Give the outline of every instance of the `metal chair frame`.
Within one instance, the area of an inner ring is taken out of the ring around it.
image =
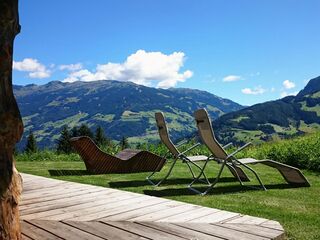
[[[196,143],[196,144],[192,146],[186,150],[180,153],[179,155],[175,156],[168,150],[166,154],[165,153],[164,158],[170,154],[173,155],[173,161],[167,173],[164,178],[163,178],[157,182],[153,182],[152,178],[156,172],[156,171],[153,172],[148,176],[146,178],[147,181],[154,186],[158,186],[163,182],[171,175],[172,171],[178,160],[182,160],[183,163],[186,163],[193,179],[194,180],[200,181],[206,183],[210,186],[210,182],[205,174],[202,170],[201,166],[190,160],[185,154],[200,145],[200,143]],[[200,173],[197,177],[192,169],[191,165],[195,166],[198,170],[199,168]],[[186,140],[185,140],[175,146],[178,148],[187,142]],[[203,175],[204,179],[204,180],[199,178]]]
[[[230,154],[224,159],[220,159],[216,158],[213,154],[208,157],[200,173],[188,186],[189,189],[198,194],[203,196],[210,192],[219,181],[224,168],[227,165],[232,168],[233,168],[234,165],[239,165],[244,167],[251,171],[254,174],[258,181],[260,185],[260,189],[267,191],[265,190],[267,190],[255,170],[245,164],[244,164],[239,161],[234,157],[237,153],[241,151],[247,147],[252,143],[250,142],[249,142]],[[210,181],[210,183],[206,190],[202,192],[191,186],[195,183],[196,183],[203,173],[209,161],[212,161],[210,160],[214,160],[222,164],[216,178],[215,179],[212,183]],[[235,171],[238,180],[241,186],[245,186],[243,182],[237,173],[237,171]],[[233,145],[230,143],[223,147],[224,149],[228,146]],[[251,187],[253,186],[249,186],[247,187]]]

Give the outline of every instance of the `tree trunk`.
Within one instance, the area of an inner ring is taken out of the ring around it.
[[[22,189],[22,181],[20,176],[16,170],[14,165],[13,150],[16,144],[20,139],[23,132],[23,125],[17,104],[13,94],[12,83],[12,68],[13,44],[15,36],[19,33],[20,29],[18,14],[18,0],[0,0],[0,240],[5,239],[21,239],[19,216],[19,210],[18,205],[20,196]]]

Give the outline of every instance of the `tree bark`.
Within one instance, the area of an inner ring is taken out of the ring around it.
[[[15,145],[21,138],[23,131],[23,125],[18,107],[13,93],[12,84],[12,63],[14,38],[20,31],[18,12],[18,0],[0,0],[0,240],[5,239],[21,239],[18,202],[22,191],[22,180],[15,167],[14,163],[13,152]]]

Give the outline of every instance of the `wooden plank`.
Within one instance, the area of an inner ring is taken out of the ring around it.
[[[73,183],[68,184],[63,186],[59,185],[58,186],[56,185],[53,187],[47,187],[39,189],[36,192],[35,190],[31,192],[28,191],[24,192],[23,197],[26,200],[31,199],[39,194],[47,195],[57,194],[72,192],[73,192],[76,190],[84,189],[83,190],[97,189],[101,189],[106,190],[113,191],[115,190],[110,189],[95,187],[87,185],[87,186],[78,185]],[[61,192],[62,188],[65,191]]]
[[[72,197],[73,198],[62,198],[56,199],[49,201],[42,202],[38,202],[34,204],[29,204],[27,208],[23,208],[24,206],[20,207],[22,208],[22,210],[38,208],[43,206],[47,206],[61,204],[65,202],[73,202],[77,200],[78,200],[83,203],[88,203],[86,202],[91,201],[92,198],[96,198],[95,199],[101,196],[101,197],[108,198],[109,194],[101,194],[101,192],[92,192],[94,193],[89,192],[91,193],[77,195]],[[110,195],[112,195],[111,193]]]
[[[180,206],[178,206],[166,209],[159,212],[156,212],[148,214],[132,219],[130,220],[134,221],[138,221],[136,222],[143,221],[145,222],[150,221],[155,221],[171,216],[178,214],[183,212],[192,210],[196,208],[197,207],[193,205],[185,204],[181,203]]]
[[[64,223],[74,227],[77,228],[84,230],[89,233],[96,235],[96,236],[112,240],[114,239],[121,240],[136,240],[141,239],[139,240],[149,239],[139,236],[139,235],[128,232],[122,229],[117,228],[100,222],[72,222],[66,221]]]
[[[118,206],[111,208],[111,207],[107,209],[104,211],[99,211],[97,215],[97,213],[93,213],[85,216],[81,215],[79,217],[73,218],[72,217],[73,221],[88,221],[100,219],[103,219],[109,216],[117,215],[121,213],[127,212],[131,210],[139,210],[143,213],[146,206],[147,207],[151,205],[157,205],[166,202],[168,202],[168,200],[156,198],[152,198],[145,200],[145,198],[136,198],[134,199],[139,201],[131,202],[125,202],[122,204]],[[123,220],[127,220],[125,219],[120,219]]]
[[[217,209],[213,209],[202,207],[200,207],[193,210],[174,215],[166,218],[163,218],[159,220],[156,221],[161,222],[172,222],[170,223],[177,222],[183,222],[192,221],[192,220],[207,216],[217,212],[222,211]]]
[[[184,238],[159,230],[145,226],[132,222],[104,222],[105,224],[119,228],[127,231],[150,239],[163,240],[180,240],[184,239]]]
[[[64,182],[66,181],[61,181],[56,179],[50,178],[41,177],[37,176],[34,175],[31,179],[25,179],[23,175],[23,180],[24,184],[28,185],[29,184],[51,184]]]
[[[105,211],[112,207],[112,206],[116,206],[124,204],[123,202],[129,199],[132,199],[132,196],[125,195],[120,198],[115,198],[108,201],[104,200],[100,200],[97,204],[98,205],[90,204],[83,204],[76,206],[68,208],[64,208],[63,211],[58,211],[56,212],[52,215],[47,215],[40,218],[43,219],[59,221],[64,220],[70,219],[68,220],[73,220],[77,218],[78,220],[92,214],[95,214],[100,211]],[[138,198],[140,197],[134,197],[134,199]],[[85,220],[81,220],[79,221],[83,221]]]
[[[51,196],[40,198],[29,200],[25,200],[25,202],[22,198],[21,205],[26,205],[35,203],[51,201],[59,199],[61,199],[61,195],[58,196],[56,195],[52,196]],[[96,188],[98,189],[91,189],[83,191],[75,191],[71,193],[67,193],[62,196],[65,198],[72,196],[76,196],[85,195],[89,193],[100,192],[104,191],[103,190],[103,189]]]
[[[24,240],[32,240],[34,239],[30,238],[27,236],[23,234],[21,234],[21,239]]]
[[[143,194],[142,196],[131,198],[126,199],[122,199],[118,201],[104,206],[92,208],[87,210],[82,211],[72,216],[68,217],[64,217],[63,221],[64,220],[66,219],[76,221],[90,221],[102,218],[113,212],[113,210],[120,211],[122,211],[120,209],[129,205],[134,205],[142,199],[144,198]]]
[[[28,191],[29,192],[35,192],[46,188],[47,187],[53,187],[60,186],[66,183],[62,182],[55,182],[39,183],[35,182],[33,183],[29,182],[31,183],[25,184],[23,185],[23,189],[24,193]]]
[[[284,234],[284,232],[279,230],[273,229],[268,228],[251,224],[229,224],[223,223],[225,224],[213,224],[219,226],[224,227],[228,229],[233,229],[235,230],[253,234],[254,235],[260,236],[268,238],[273,239]]]
[[[44,219],[51,220],[50,216],[59,215],[68,217],[68,216],[72,217],[73,215],[77,216],[77,212],[78,210],[78,214],[84,214],[90,212],[90,207],[91,207],[96,210],[103,210],[103,208],[107,208],[108,207],[113,203],[118,203],[132,197],[131,195],[127,195],[124,193],[120,196],[118,195],[114,197],[111,196],[110,198],[107,197],[103,199],[98,203],[92,201],[90,202],[86,202],[73,206],[56,209],[51,210],[43,212],[40,212],[32,214],[28,214],[23,216],[23,219]],[[53,217],[55,221],[56,219],[55,218]],[[62,220],[66,218],[61,219]]]
[[[149,206],[144,207],[143,210],[139,209],[137,209],[122,213],[119,213],[115,215],[105,217],[98,220],[111,221],[124,221],[122,220],[130,221],[134,221],[131,219],[134,219],[143,215],[145,215],[151,213],[159,212],[163,210],[168,209],[168,207],[173,207],[172,202],[168,200],[169,201],[160,204]],[[180,206],[176,204],[175,204],[175,206]]]
[[[123,191],[122,193],[116,192],[106,191],[102,189],[98,188],[89,188],[91,189],[87,189],[77,190],[71,193],[65,193],[61,195],[57,195],[52,197],[45,197],[43,201],[52,201],[56,200],[65,199],[67,200],[73,198],[73,199],[78,197],[79,198],[84,198],[88,196],[90,196],[97,195],[95,196],[104,195],[114,195],[112,196],[119,195],[123,195]],[[34,203],[33,201],[30,203],[27,204],[29,205]],[[37,201],[36,202],[37,204]]]
[[[233,220],[228,221],[224,221],[224,223],[231,223],[236,224],[234,223],[243,224],[247,224],[258,225],[263,223],[269,220],[262,218],[254,217],[247,215],[242,215],[241,217],[232,219]]]
[[[21,221],[21,227],[23,235],[29,238],[29,239],[40,240],[46,239],[47,240],[52,240],[63,239],[48,232],[25,221]]]
[[[239,231],[231,229],[226,230],[226,228],[216,225],[210,225],[210,227],[209,228],[207,224],[195,223],[175,223],[176,225],[190,229],[197,231],[217,237],[224,238],[230,240],[271,240],[268,238],[262,237]]]
[[[171,223],[157,222],[139,222],[138,224],[150,227],[156,229],[175,235],[188,239],[192,239],[211,240],[221,240],[224,238],[214,237],[214,236],[203,233],[186,228],[180,227],[182,226],[175,225]]]
[[[112,198],[110,197],[114,195],[112,193],[108,194],[100,194],[100,192],[97,194],[88,194],[84,196],[80,197],[76,197],[71,200],[71,198],[67,198],[67,200],[63,199],[65,198],[60,199],[60,201],[56,201],[45,204],[35,204],[35,206],[31,205],[27,205],[30,207],[28,208],[23,208],[20,212],[22,216],[25,215],[40,212],[47,211],[60,208],[63,208],[76,205],[83,204],[89,202],[95,202],[100,199],[103,198],[104,201],[106,197],[107,198]]]
[[[96,236],[86,232],[79,229],[63,223],[62,222],[54,221],[33,220],[32,223],[33,224],[44,229],[45,229],[53,234],[58,236],[64,239],[73,240],[99,240],[104,239]]]
[[[64,198],[56,199],[48,201],[32,203],[25,205],[20,206],[20,208],[21,212],[25,212],[32,211],[38,208],[53,206],[66,203],[66,204],[76,202],[83,202],[87,200],[95,199],[95,197],[99,194],[87,194],[83,195],[77,195],[67,198],[69,197]],[[83,199],[84,197],[85,199],[85,200]]]
[[[68,183],[70,184],[64,184],[63,186],[57,185],[53,186],[55,187],[48,187],[40,189],[35,190],[31,192],[30,191],[26,191],[23,195],[23,200],[28,200],[39,197],[40,194],[43,197],[62,194],[70,191],[71,192],[77,190],[85,188],[82,186],[76,185],[73,183]],[[61,190],[62,189],[65,191],[61,192]]]
[[[41,198],[38,197],[38,198],[28,200],[22,199],[21,204],[22,205],[27,205],[35,203],[51,201],[63,198],[69,198],[67,197],[82,195],[93,192],[100,192],[104,190],[98,189],[74,189],[74,190],[67,192],[62,196],[60,195],[56,195],[48,196]],[[40,196],[41,194],[37,195]]]
[[[280,223],[276,221],[270,220],[267,221],[263,223],[259,225],[262,225],[260,226],[267,227],[272,229],[281,230],[279,231],[284,231],[284,230]]]
[[[191,220],[188,222],[199,223],[218,223],[225,220],[233,218],[236,216],[238,216],[241,214],[225,211],[221,210],[214,213],[201,217]]]
[[[35,182],[36,183],[33,183],[23,184],[23,193],[27,192],[28,191],[36,191],[40,189],[43,189],[47,187],[52,187],[63,184],[63,183],[56,182],[44,184],[40,184]]]

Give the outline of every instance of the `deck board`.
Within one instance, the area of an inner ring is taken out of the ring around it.
[[[284,239],[284,231],[281,225],[275,221],[221,210],[150,196],[113,189],[52,179],[22,173],[24,186],[20,208],[22,223],[22,239],[94,239],[174,239],[178,240],[185,239],[210,239],[214,240],[229,239],[247,239],[251,240]]]

